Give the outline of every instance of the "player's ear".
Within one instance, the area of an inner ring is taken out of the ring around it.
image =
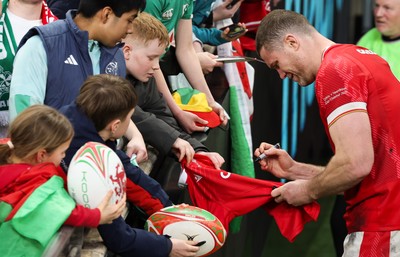
[[[291,34],[287,34],[284,38],[284,44],[291,48],[292,48],[296,50],[298,49],[299,45],[299,43],[298,39],[295,35]]]

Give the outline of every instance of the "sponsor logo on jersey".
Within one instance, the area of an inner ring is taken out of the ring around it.
[[[356,49],[357,52],[361,54],[363,54],[376,55],[376,53],[370,50],[366,49]]]
[[[170,9],[166,11],[162,14],[162,18],[166,20],[170,20],[172,18],[173,14],[173,8]]]
[[[228,179],[231,175],[231,173],[230,172],[222,171],[220,173],[221,178],[226,179]]]
[[[195,177],[196,182],[199,182],[202,178],[202,176],[198,175],[193,176]]]
[[[182,17],[184,15],[187,10],[189,6],[189,4],[184,4],[182,8]]]

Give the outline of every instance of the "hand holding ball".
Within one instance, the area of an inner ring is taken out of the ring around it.
[[[180,205],[176,206],[172,206],[164,208],[150,216],[146,222],[145,227],[148,231],[153,232],[159,235],[167,235],[173,238],[192,241],[197,241],[200,248],[196,255],[197,256],[206,256],[212,254],[223,246],[226,238],[226,231],[219,219],[209,212],[203,209],[194,206],[186,205]]]

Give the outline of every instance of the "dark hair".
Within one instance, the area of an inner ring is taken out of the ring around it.
[[[87,18],[91,18],[100,10],[108,6],[111,8],[117,17],[121,17],[125,13],[129,12],[133,10],[137,10],[140,11],[144,9],[146,4],[146,0],[80,0],[79,6],[77,12]]]
[[[292,11],[280,9],[277,9],[272,11],[264,17],[259,26],[257,30],[256,39],[256,49],[259,54],[262,47],[269,51],[282,48],[283,44],[282,38],[288,33],[295,33],[305,35],[309,35],[315,30],[305,17],[301,14]]]
[[[13,147],[11,147],[7,144],[0,144],[0,164],[4,164],[8,163],[8,159],[12,154],[21,159],[26,159],[31,157],[36,154],[39,150],[44,148],[47,153],[51,153],[58,147],[72,138],[74,134],[74,131],[72,125],[66,117],[53,108],[45,105],[33,105],[21,112],[10,125],[7,137],[9,137]]]
[[[89,118],[94,124],[97,131],[100,131],[105,128],[108,123],[115,119],[120,119],[124,121],[129,112],[137,105],[137,96],[133,86],[131,85],[129,81],[121,77],[107,74],[100,74],[98,75],[88,77],[81,88],[78,96],[76,99],[76,104]]]

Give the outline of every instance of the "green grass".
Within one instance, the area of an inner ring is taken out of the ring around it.
[[[319,200],[321,207],[321,213],[317,222],[311,222],[306,224],[304,229],[292,244],[281,235],[275,223],[271,225],[262,255],[264,257],[273,257],[277,256],[282,257],[290,256],[307,257],[336,257],[329,223],[330,215],[334,200],[334,197]]]

